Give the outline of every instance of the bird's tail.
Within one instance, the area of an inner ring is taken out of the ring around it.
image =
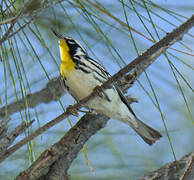
[[[163,136],[160,133],[144,123],[138,119],[136,117],[137,126],[135,126],[130,122],[128,120],[127,124],[129,124],[137,133],[147,144],[151,145],[157,140],[161,138]]]

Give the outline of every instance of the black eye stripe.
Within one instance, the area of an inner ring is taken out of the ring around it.
[[[77,44],[73,43],[72,44],[70,43],[69,42],[70,54],[72,56],[75,54],[78,47]]]
[[[86,55],[87,54],[85,50],[78,41],[77,41],[70,37],[66,37],[63,39],[65,39],[68,46],[69,46],[69,50],[70,54],[72,57],[77,54],[82,55]]]

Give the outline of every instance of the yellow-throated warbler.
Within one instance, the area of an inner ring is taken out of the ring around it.
[[[100,85],[106,81],[110,78],[110,74],[98,63],[89,57],[85,49],[75,40],[69,37],[64,37],[59,34],[54,30],[52,29],[53,33],[58,37],[59,41],[59,46],[61,59],[60,74],[62,78],[62,83],[65,87],[68,92],[78,101],[90,95],[95,87]],[[99,96],[92,99],[87,103],[85,107],[92,110],[105,115],[111,118],[117,119],[127,124],[135,130],[143,139],[147,144],[151,145],[157,140],[161,137],[161,134],[138,119],[127,101],[122,93],[119,88],[112,84],[112,87],[104,91],[105,97]]]

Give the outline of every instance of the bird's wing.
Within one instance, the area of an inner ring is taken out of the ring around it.
[[[113,88],[114,86],[119,95],[122,101],[128,108],[131,113],[136,117],[136,116],[131,107],[130,106],[130,105],[120,89],[120,88],[113,84]],[[104,67],[94,60],[88,57],[90,60],[97,64],[101,71],[101,72],[107,80],[112,76],[108,73],[108,72]]]

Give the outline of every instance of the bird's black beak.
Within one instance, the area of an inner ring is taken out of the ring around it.
[[[62,35],[57,32],[52,28],[50,28],[54,35],[59,39],[65,39]]]

